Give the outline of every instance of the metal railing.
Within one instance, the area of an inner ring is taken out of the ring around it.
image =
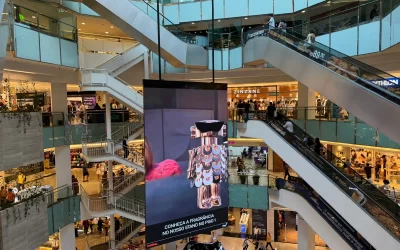
[[[140,44],[141,43],[137,42],[117,55],[109,59],[103,63],[97,66],[96,68],[98,69],[102,69],[103,67],[104,66],[110,62],[116,59],[116,58],[125,54],[132,49],[133,49],[139,46]],[[112,73],[117,70],[121,68],[130,62],[132,62],[130,61],[122,65],[118,68],[111,72]],[[133,61],[135,59],[137,58],[133,58],[132,61]]]
[[[145,225],[141,223],[133,220],[129,220],[129,222],[116,232],[115,236],[115,240],[122,243],[123,242],[125,242],[130,239],[126,239],[128,236],[135,232],[137,232],[141,230],[144,226]]]
[[[144,177],[144,173],[143,172],[139,172],[135,169],[131,169],[130,171],[123,176],[114,177],[113,180],[113,189],[112,191],[116,193],[120,193],[140,179]],[[107,180],[102,183],[100,183],[100,192],[102,196],[107,196],[108,194],[109,188],[109,184],[108,180]]]
[[[255,173],[257,172],[249,172],[245,171],[247,172],[229,172],[229,176],[228,181],[231,184],[238,184],[252,186],[265,186],[270,188],[274,188],[276,183],[277,176],[272,175],[268,174],[267,175],[259,174]]]
[[[104,212],[114,210],[122,211],[139,217],[145,219],[145,202],[143,201],[131,198],[115,193],[111,191],[111,194],[106,197],[91,197],[87,194],[82,185],[80,185],[80,190],[81,200],[84,205],[89,212]]]

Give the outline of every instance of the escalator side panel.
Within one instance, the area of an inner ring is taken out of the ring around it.
[[[270,191],[270,201],[285,207],[287,207],[294,211],[298,212],[313,229],[328,245],[331,249],[350,250],[352,249],[340,236],[322,217],[320,214],[318,214],[312,206],[300,196],[296,194],[286,190],[278,190],[275,196],[273,191]]]
[[[345,220],[377,249],[400,249],[400,243],[374,219],[362,209],[359,204],[354,201],[339,188],[338,183],[334,183],[325,175],[321,171],[315,167],[294,148],[278,135],[275,131],[262,121],[251,120],[247,122],[247,128],[238,130],[240,137],[260,138],[266,143],[286,162],[317,192],[323,197],[330,206],[342,216]],[[347,185],[345,183],[341,185]]]
[[[125,32],[155,53],[158,53],[157,22],[132,3],[127,0],[83,0],[83,3],[116,26]],[[208,63],[207,51],[201,46],[193,44],[188,44],[182,41],[167,29],[162,26],[160,28],[161,50],[161,57],[175,67],[185,67],[204,69],[207,67]]]
[[[320,93],[340,106],[345,108],[352,113],[365,122],[383,133],[390,138],[400,143],[400,134],[397,127],[400,122],[400,107],[381,96],[374,93],[349,79],[338,74],[297,52],[267,37],[256,37],[247,42],[244,48],[244,63],[250,64],[254,61],[259,61],[268,62],[315,91]]]

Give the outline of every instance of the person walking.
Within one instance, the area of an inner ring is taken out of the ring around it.
[[[17,187],[18,191],[22,191],[20,190],[24,189],[24,185],[26,181],[26,177],[20,170],[19,173],[17,177]]]
[[[89,228],[90,224],[88,220],[84,220],[82,223],[82,224],[84,228],[84,234],[87,235],[88,233]]]
[[[387,171],[386,173],[387,162],[386,155],[382,155],[382,166],[384,179],[385,181],[386,177]]]
[[[258,250],[260,242],[258,240],[254,240],[256,241],[253,241],[254,247],[255,250]]]
[[[243,250],[247,250],[249,245],[248,242],[248,237],[246,237],[243,243]]]
[[[96,174],[98,178],[98,181],[102,180],[101,179],[102,174],[102,170],[100,166],[100,164],[96,164]]]
[[[7,193],[7,191],[4,186],[1,187],[0,196],[0,204],[3,205],[6,203]]]
[[[119,219],[115,217],[114,216],[115,224],[115,232],[116,232],[120,229],[121,225],[121,223]]]
[[[93,226],[94,226],[93,219],[90,219],[89,222],[90,233],[91,235],[94,231]]]
[[[378,181],[378,183],[380,178],[381,164],[381,158],[377,157],[375,163],[375,181]]]
[[[274,118],[276,109],[272,102],[270,102],[267,108],[268,121],[269,120],[273,120]]]
[[[104,223],[101,217],[98,219],[97,225],[99,234],[99,236],[102,232],[103,226],[103,224]]]
[[[271,235],[270,232],[268,232],[267,237],[266,243],[267,242],[266,246],[266,250],[268,249],[268,246],[270,246],[272,250],[274,250],[274,249],[271,243],[272,241]]]
[[[274,29],[275,29],[275,20],[273,16],[273,14],[269,14],[269,18],[268,25],[269,30]]]
[[[265,248],[262,242],[261,242],[258,250],[265,250]]]
[[[108,236],[108,232],[110,227],[110,220],[106,217],[104,222],[104,226],[105,236]]]
[[[124,158],[128,158],[129,152],[127,141],[127,137],[124,137],[122,143],[124,154]]]
[[[256,240],[257,242],[258,238],[258,237],[260,230],[258,227],[259,226],[255,226],[253,230],[253,240]]]
[[[79,184],[78,179],[74,176],[76,175],[72,175],[72,184],[73,194],[76,195],[79,193]]]
[[[82,170],[83,176],[83,182],[88,182],[89,175],[88,168],[88,163],[84,163]]]

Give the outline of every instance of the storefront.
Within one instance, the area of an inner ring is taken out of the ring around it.
[[[245,237],[254,234],[254,228],[257,227],[256,233],[258,231],[257,239],[262,240],[266,240],[267,230],[267,211],[265,210],[254,209],[234,208],[229,208],[228,221],[228,226],[224,230],[224,236],[241,237]]]

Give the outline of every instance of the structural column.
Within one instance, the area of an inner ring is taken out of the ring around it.
[[[299,82],[298,85],[298,106],[299,108],[297,113],[298,115],[298,119],[303,120],[307,119],[308,120],[313,119],[311,120],[315,119],[315,110],[311,109],[312,110],[307,110],[304,108],[309,107],[315,107],[315,91],[314,91],[305,85]]]
[[[110,152],[115,149],[114,148],[111,141],[112,139],[111,118],[111,111],[110,98],[109,94],[105,93],[106,119],[106,128],[108,143],[108,151]],[[111,244],[111,249],[115,249],[115,223],[114,214],[110,214],[110,224],[109,233]],[[113,190],[113,163],[110,159],[108,162],[108,188],[109,190]],[[109,202],[113,204],[114,198],[113,192],[109,192]]]
[[[267,170],[269,171],[273,171],[273,151],[271,147],[268,147],[267,160]]]
[[[65,185],[72,187],[72,173],[71,168],[70,149],[70,145],[63,145],[55,147],[56,178],[56,184],[58,188]],[[51,83],[51,104],[52,112],[63,112],[64,116],[64,121],[66,121],[68,116],[67,91],[67,87],[66,83]],[[60,249],[63,250],[75,249],[75,239],[74,224],[72,223],[60,229]],[[59,193],[59,198],[68,194]]]
[[[315,232],[308,224],[299,214],[298,216],[298,250],[315,250]]]

